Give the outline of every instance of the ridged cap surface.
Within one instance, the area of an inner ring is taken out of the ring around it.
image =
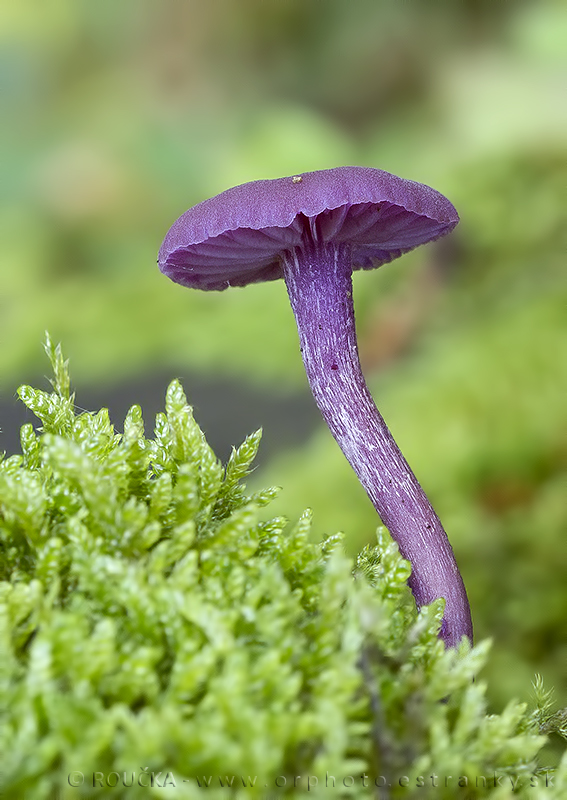
[[[281,260],[284,252],[315,243],[350,243],[352,247],[353,269],[370,269],[381,265],[420,245],[451,232],[459,220],[456,210],[444,196],[428,186],[397,177],[381,170],[363,167],[339,167],[272,180],[259,180],[234,187],[189,209],[171,227],[162,244],[158,260],[161,271],[177,283],[194,288],[218,290],[282,277]]]

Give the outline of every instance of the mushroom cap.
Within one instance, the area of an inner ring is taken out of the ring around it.
[[[360,167],[340,167],[277,179],[255,181],[234,187],[189,209],[171,227],[161,246],[158,261],[160,270],[175,282],[192,288],[219,290],[282,277],[282,257],[286,252],[313,244],[349,244],[352,248],[353,269],[371,269],[393,260],[409,250],[446,234],[452,230],[459,220],[456,210],[444,196],[428,186],[398,177],[379,169]]]

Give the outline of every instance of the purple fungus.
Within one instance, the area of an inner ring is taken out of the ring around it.
[[[412,565],[409,583],[418,607],[444,597],[445,609],[440,636],[448,647],[456,646],[465,635],[472,643],[472,625],[467,595],[447,535],[423,490],[393,438],[366,385],[359,362],[352,294],[352,270],[377,268],[420,245],[449,233],[459,221],[455,208],[444,196],[427,186],[376,169],[357,167],[342,167],[272,180],[262,180],[236,186],[191,208],[172,225],[159,252],[159,269],[174,281],[188,287],[214,291],[284,277],[296,321],[305,370],[315,400],[329,428],[403,555]]]

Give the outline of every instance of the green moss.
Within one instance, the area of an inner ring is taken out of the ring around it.
[[[554,775],[542,772],[536,758],[545,740],[540,732],[564,731],[564,714],[553,712],[549,696],[538,681],[535,711],[514,701],[499,715],[487,715],[484,682],[474,680],[489,654],[487,642],[446,652],[437,636],[443,606],[439,602],[417,614],[406,584],[410,569],[384,531],[379,531],[377,547],[367,547],[354,562],[346,557],[338,535],[313,545],[308,512],[290,527],[284,518],[268,518],[264,509],[277,492],[273,488],[248,494],[243,483],[260,443],[260,431],[247,438],[223,467],[206,442],[177,381],[168,388],[165,413],[157,416],[153,438],[146,440],[140,408],[132,407],[119,436],[105,412],[76,414],[62,351],[46,341],[54,372],[52,393],[21,387],[19,396],[43,423],[38,433],[28,424],[22,428],[22,454],[0,461],[0,633],[3,655],[0,664],[0,754],[4,788],[9,798],[75,798],[110,793],[115,797],[160,796],[166,787],[178,797],[197,797],[206,785],[213,797],[285,794],[337,796],[375,796],[374,784],[390,783],[390,797],[478,797],[487,793],[478,787],[486,777],[494,797],[508,797],[512,780],[522,787],[523,796],[534,797],[529,783],[565,780],[566,764]]]

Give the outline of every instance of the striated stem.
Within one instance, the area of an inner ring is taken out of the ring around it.
[[[351,250],[348,245],[313,244],[286,253],[283,263],[284,276],[298,328],[301,350],[308,380],[315,400],[330,430],[355,472],[382,520],[399,546],[401,555],[411,563],[412,571],[409,584],[419,608],[443,596],[446,604],[440,636],[447,646],[456,646],[464,635],[472,642],[472,625],[468,600],[452,549],[441,523],[377,409],[363,377],[359,361],[352,296],[352,271]]]

